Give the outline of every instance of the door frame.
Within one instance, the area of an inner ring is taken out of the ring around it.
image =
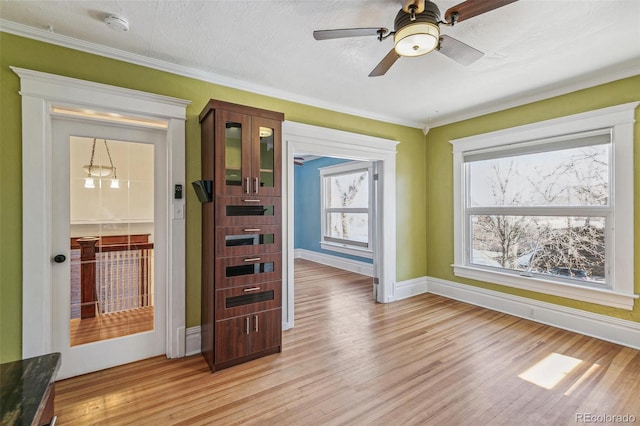
[[[10,67],[20,78],[20,94],[22,98],[22,247],[23,264],[22,273],[22,357],[26,358],[50,353],[53,347],[52,296],[52,246],[50,213],[53,199],[51,152],[52,144],[52,123],[55,107],[83,114],[84,119],[116,123],[125,119],[132,120],[144,127],[164,128],[167,142],[167,179],[163,188],[172,195],[175,184],[185,185],[185,131],[186,109],[190,101],[15,67]],[[167,208],[167,264],[164,270],[167,278],[166,341],[166,354],[168,358],[183,357],[185,351],[185,199],[170,198]]]
[[[387,139],[289,121],[284,121],[282,133],[283,147],[282,153],[283,161],[283,198],[282,221],[284,252],[283,263],[283,329],[293,328],[294,322],[294,224],[293,218],[294,184],[294,153],[301,153],[377,162],[380,173],[375,210],[376,220],[374,259],[374,278],[379,279],[376,294],[376,302],[387,303],[395,300],[394,293],[396,274],[396,147],[399,142]]]

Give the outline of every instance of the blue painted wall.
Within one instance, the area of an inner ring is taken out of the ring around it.
[[[368,263],[373,263],[372,259],[365,258],[324,250],[320,246],[321,235],[320,192],[320,179],[319,168],[347,162],[352,160],[329,158],[322,158],[306,162],[301,166],[294,166],[294,248],[298,248]]]

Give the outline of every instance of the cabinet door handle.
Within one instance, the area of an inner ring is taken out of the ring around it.
[[[258,194],[259,188],[259,178],[257,177],[254,178],[255,190],[255,194]]]
[[[245,333],[248,334],[250,333],[249,323],[250,319],[251,318],[247,317],[245,319]]]
[[[250,193],[250,179],[251,178],[247,177],[245,179],[245,193],[248,194]]]
[[[250,287],[252,288],[247,288],[242,291],[244,292],[249,292],[258,291],[262,288],[260,287]]]
[[[244,262],[251,262],[260,261],[261,259],[260,257],[257,257],[253,258],[248,258],[244,259]]]
[[[243,232],[259,232],[262,230],[259,228],[250,228],[246,229],[243,229]]]
[[[258,315],[254,316],[255,330],[256,334],[259,331],[258,326],[258,316],[256,316]]]
[[[262,200],[256,199],[244,199],[243,202],[260,203],[261,201]]]

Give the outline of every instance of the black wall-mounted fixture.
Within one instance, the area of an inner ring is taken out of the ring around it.
[[[193,186],[199,201],[203,203],[212,201],[212,191],[213,181],[209,180],[200,180],[192,182]]]

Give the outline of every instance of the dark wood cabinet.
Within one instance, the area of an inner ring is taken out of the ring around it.
[[[215,346],[216,368],[222,368],[236,364],[238,359],[248,360],[257,358],[266,354],[278,352],[281,342],[280,336],[281,330],[281,309],[257,312],[249,315],[218,321],[216,325],[216,333],[221,341]]]
[[[213,182],[212,202],[203,203],[202,244],[202,352],[212,371],[281,351],[282,309],[282,271],[281,126],[284,116],[280,113],[214,100],[210,100],[200,115],[202,139],[202,178]]]
[[[201,114],[201,123],[207,120],[216,122],[213,132],[216,143],[214,147],[215,158],[214,162],[216,178],[214,185],[216,195],[244,195],[281,196],[281,130],[282,114],[218,101],[210,101],[204,111],[205,117]],[[212,114],[209,119],[206,114]]]

